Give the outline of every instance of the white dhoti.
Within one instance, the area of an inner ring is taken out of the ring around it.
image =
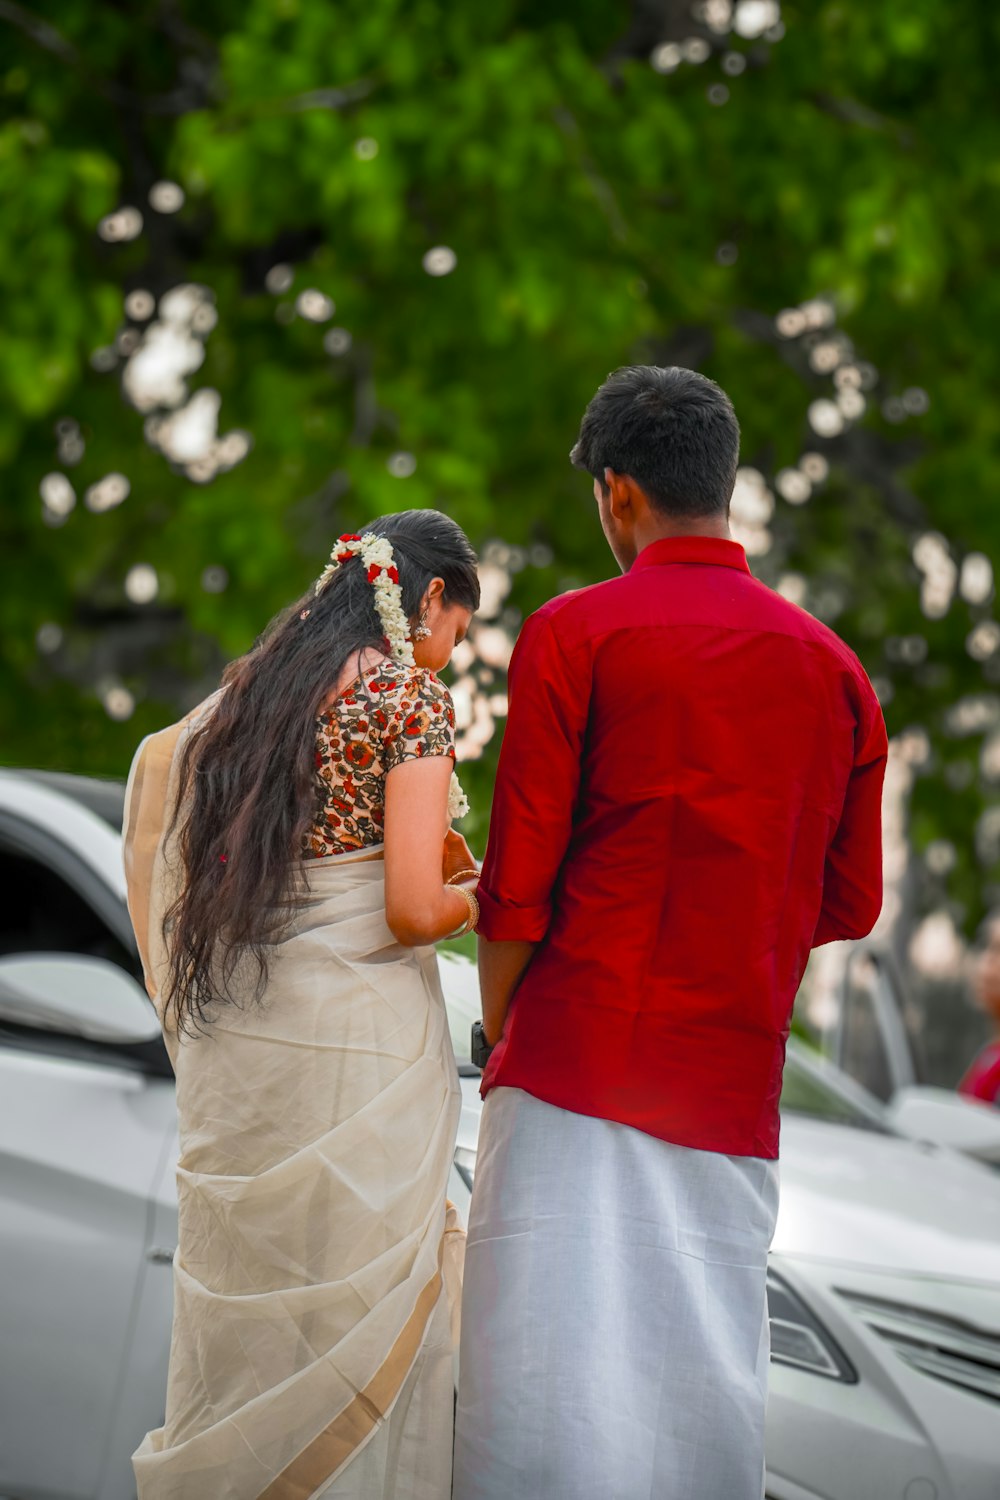
[[[765,1280],[778,1203],[778,1163],[678,1147],[624,1125],[564,1111],[517,1089],[496,1087],[484,1107],[467,1243],[453,1500],[761,1500],[764,1474],[764,1427],[769,1351]]]

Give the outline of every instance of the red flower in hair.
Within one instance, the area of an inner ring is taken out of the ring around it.
[[[351,560],[356,555],[354,551],[348,548],[343,548],[337,552],[335,560],[339,564],[343,564]],[[362,538],[357,534],[344,533],[337,539],[343,543],[354,542],[359,542]]]
[[[367,576],[369,583],[374,583],[377,578],[380,574],[386,574],[394,584],[399,584],[399,579],[398,570],[394,565],[387,568],[382,565],[373,562],[369,567]]]

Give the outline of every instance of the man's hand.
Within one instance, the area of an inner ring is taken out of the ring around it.
[[[524,941],[504,941],[490,942],[480,934],[478,946],[478,962],[483,1009],[483,1021],[487,1041],[492,1047],[498,1043],[502,1035],[510,1003],[538,945]]]
[[[450,878],[464,871],[478,871],[478,863],[463,836],[453,829],[449,829],[444,841],[443,862],[443,880],[446,885]]]

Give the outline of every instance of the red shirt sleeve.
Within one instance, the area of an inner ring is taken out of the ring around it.
[[[880,706],[868,679],[860,671],[862,695],[861,710],[855,736],[855,758],[839,823],[827,852],[821,912],[812,941],[814,947],[835,940],[860,938],[868,934],[876,922],[882,907],[882,838],[881,811],[882,791],[887,755],[887,736]]]
[[[494,793],[489,837],[478,892],[481,913],[478,930],[490,941],[519,940],[538,942],[544,936],[551,918],[553,888],[569,843],[590,700],[590,655],[587,643],[564,645],[557,634],[557,615],[546,609],[528,618],[523,627],[510,663],[508,682],[509,708]]]

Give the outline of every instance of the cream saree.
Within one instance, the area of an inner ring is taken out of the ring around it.
[[[316,1496],[381,1500],[447,1500],[451,1487],[455,1339],[464,1235],[444,1197],[457,1131],[460,1095],[434,948],[406,949],[396,943],[385,922],[382,850],[300,863],[302,901],[285,938],[274,946],[263,1002],[226,1010],[204,1037],[179,1037],[165,1012],[163,917],[178,887],[177,857],[166,828],[176,796],[178,760],[191,726],[214,705],[211,698],[184,722],[143,741],[132,765],[125,807],[125,860],[130,907],[147,979],[177,1076],[179,1243],[174,1265],[174,1319],[164,1426],[148,1435],[133,1458],[140,1500],[306,1500]]]

